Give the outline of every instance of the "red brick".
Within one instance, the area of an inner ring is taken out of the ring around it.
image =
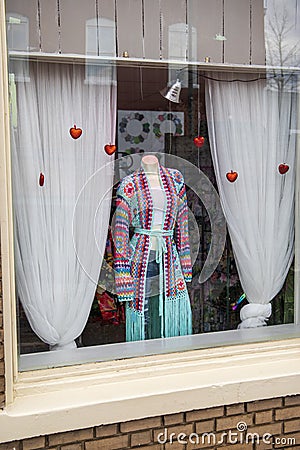
[[[225,407],[226,416],[227,415],[232,415],[241,414],[245,413],[245,407],[244,403],[240,403],[238,404],[230,405]]]
[[[138,447],[138,450],[163,450],[163,446],[158,444],[154,445],[150,445],[148,446]],[[106,449],[102,449],[102,447],[98,447],[100,448],[96,450],[109,450],[108,448]],[[181,449],[184,450],[184,447]]]
[[[294,407],[285,408],[278,410],[276,410],[275,413],[275,420],[289,419],[292,418],[299,418],[300,416],[300,406],[296,406]]]
[[[164,416],[164,423],[166,426],[169,425],[177,424],[185,422],[184,421],[184,414],[182,413],[176,413],[178,414],[173,414]]]
[[[282,398],[275,398],[273,399],[261,400],[247,403],[247,411],[249,412],[254,411],[258,411],[270,409],[280,407],[282,406]]]
[[[273,449],[273,443],[267,444],[269,443],[264,443],[262,439],[257,446],[256,444],[256,449],[259,450],[268,450]],[[271,437],[270,441],[271,443],[271,439],[272,439]]]
[[[245,444],[230,444],[228,447],[227,445],[225,446],[219,447],[223,450],[252,450],[252,444],[248,444],[244,443]],[[259,449],[260,450],[260,446]]]
[[[284,399],[284,402],[285,406],[289,406],[300,405],[300,395],[297,395],[293,396],[289,396]]]
[[[108,425],[98,426],[96,429],[96,436],[99,437],[113,436],[117,434],[118,432],[118,428],[117,424],[110,424],[112,425]]]
[[[165,450],[185,450],[186,446],[183,444],[176,441],[171,443],[166,443],[164,449]],[[152,450],[152,447],[146,447],[150,450]]]
[[[24,450],[43,449],[45,446],[45,438],[44,436],[41,436],[32,438],[24,440],[23,441],[23,450]]]
[[[10,441],[12,442],[4,443],[0,444],[0,450],[19,450],[20,448],[20,441]]]
[[[215,423],[214,419],[210,419],[212,420],[208,420],[199,422],[196,423],[196,433],[200,434],[201,433],[214,431],[215,427]]]
[[[5,388],[5,379],[4,377],[0,377],[0,391],[1,393],[4,392]]]
[[[84,443],[79,443],[77,444],[72,444],[64,446],[62,446],[61,445],[60,450],[82,450],[84,445]]]
[[[131,447],[143,445],[150,443],[152,440],[152,434],[150,430],[148,430],[146,431],[140,432],[131,434]]]
[[[90,428],[89,429],[85,429],[72,431],[63,433],[54,434],[49,436],[49,444],[50,446],[57,445],[63,445],[61,444],[76,442],[85,440],[93,438],[93,430],[94,429]]]
[[[217,431],[224,430],[228,430],[230,429],[235,431],[237,426],[239,422],[244,422],[246,423],[248,427],[253,424],[253,419],[252,414],[244,414],[246,415],[228,416],[230,417],[219,418],[217,419],[217,423],[216,427]]]
[[[300,430],[300,419],[296,419],[298,420],[294,420],[286,421],[284,423],[284,432],[286,433],[295,432]]]
[[[215,407],[217,408],[212,408],[200,410],[191,411],[186,413],[186,420],[187,422],[199,420],[203,419],[207,419],[224,416],[224,407]]]
[[[260,437],[263,437],[264,434],[268,433],[272,435],[280,435],[282,432],[282,424],[280,423],[273,423],[269,424],[259,425],[255,425],[253,426],[248,428],[247,432],[251,433],[255,433],[259,434]]]
[[[0,407],[4,407],[5,399],[5,394],[3,393],[4,394],[0,394]]]
[[[149,418],[131,421],[123,423],[120,424],[120,428],[121,432],[125,432],[138,431],[145,429],[151,429],[156,428],[161,426],[161,417],[152,417],[154,418]]]
[[[255,423],[258,424],[268,423],[272,422],[273,412],[272,410],[267,410],[269,411],[263,411],[255,413]]]
[[[90,441],[85,442],[85,450],[113,450],[125,448],[129,446],[129,435],[119,435],[119,436],[101,439]]]

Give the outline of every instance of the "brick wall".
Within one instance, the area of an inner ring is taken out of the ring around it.
[[[4,353],[3,332],[3,306],[2,285],[2,276],[1,255],[1,243],[0,245],[0,408],[3,408],[4,404],[4,391],[5,387],[4,368]]]
[[[264,400],[202,410],[198,410],[115,424],[32,438],[0,445],[0,450],[29,450],[38,449],[73,450],[107,450],[128,449],[153,450],[186,450],[202,448],[216,450],[220,448],[237,450],[300,449],[300,395],[288,397]],[[236,435],[229,436],[229,431],[237,432],[237,426],[239,422],[247,424],[247,431],[242,434],[243,438],[238,437],[239,442],[233,445]],[[258,433],[260,440],[260,444],[250,442],[245,444],[246,433]],[[202,433],[213,433],[216,437],[216,445],[213,445],[213,436],[210,445],[207,436],[203,445],[201,443]],[[218,444],[224,432],[228,432],[223,444]],[[200,445],[193,444],[199,435]],[[266,436],[263,442],[263,436],[267,432],[273,437]],[[158,437],[161,432],[161,440],[162,444],[158,442]],[[167,442],[163,443],[166,431]],[[174,441],[170,442],[171,432]],[[187,444],[181,443],[180,440],[189,442]],[[288,439],[295,439],[294,444]],[[280,439],[277,444],[274,439]],[[269,443],[273,438],[274,443]],[[180,436],[180,432],[186,434]],[[175,439],[179,436],[179,441]]]

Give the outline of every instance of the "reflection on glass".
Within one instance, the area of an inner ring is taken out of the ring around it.
[[[117,22],[106,17],[84,19],[85,54],[75,57],[55,54],[23,59],[16,52],[29,50],[29,24],[25,16],[9,13],[7,17],[9,56],[10,105],[17,292],[19,321],[20,353],[25,353],[126,342],[126,308],[116,290],[114,218],[117,205],[116,192],[119,182],[139,168],[144,153],[155,152],[161,166],[180,170],[185,181],[187,204],[189,211],[189,241],[193,264],[192,280],[187,285],[191,308],[193,334],[236,329],[240,322],[253,325],[293,323],[293,258],[295,166],[295,132],[297,125],[295,94],[298,90],[297,79],[293,71],[281,66],[298,66],[298,13],[293,2],[269,2],[265,4],[266,63],[279,69],[251,73],[204,71],[195,67],[179,71],[183,84],[179,103],[170,103],[159,94],[185,58],[196,61],[200,30],[180,22],[169,25],[168,57],[182,61],[174,65],[163,64],[138,65],[136,61],[111,62],[110,58],[116,56]],[[229,229],[224,242],[224,215]],[[205,279],[202,271],[206,264],[211,271]],[[129,197],[134,191],[130,185],[126,187]],[[240,318],[241,309],[249,314]],[[128,228],[128,234],[131,238],[134,230]],[[223,45],[231,45],[229,38]],[[138,210],[129,214],[143,214]],[[215,266],[208,264],[216,260]]]

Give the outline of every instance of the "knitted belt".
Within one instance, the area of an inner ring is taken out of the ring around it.
[[[162,254],[166,252],[166,247],[165,240],[162,238],[168,236],[173,236],[174,230],[175,229],[165,230],[151,230],[140,228],[135,228],[134,231],[136,233],[150,236],[152,237],[153,236],[157,238],[156,260],[156,261],[159,265],[162,261]]]
[[[163,255],[167,250],[165,241],[164,237],[171,236],[172,238],[175,229],[165,230],[151,230],[140,228],[135,228],[134,231],[136,233],[156,237],[157,239],[156,257],[156,261],[159,265],[159,316],[162,316],[163,316],[163,292],[164,287],[163,262]],[[163,329],[163,317],[162,317],[161,322],[161,332]]]

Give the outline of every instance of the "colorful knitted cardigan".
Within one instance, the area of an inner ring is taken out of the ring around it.
[[[153,211],[153,205],[151,191],[147,176],[142,167],[123,179],[117,191],[117,205],[115,217],[114,232],[115,253],[114,262],[116,281],[116,287],[119,301],[126,301],[126,341],[142,340],[145,338],[144,319],[144,305],[146,276],[151,244],[150,236]],[[186,283],[192,280],[192,272],[188,232],[188,213],[185,186],[183,176],[178,170],[165,168],[159,165],[159,175],[161,186],[166,195],[166,207],[163,226],[164,251],[162,261],[164,290],[163,295],[163,303],[159,313],[159,335],[153,337],[167,337],[191,334],[192,328],[191,308]],[[129,236],[130,225],[136,230],[131,240]]]

